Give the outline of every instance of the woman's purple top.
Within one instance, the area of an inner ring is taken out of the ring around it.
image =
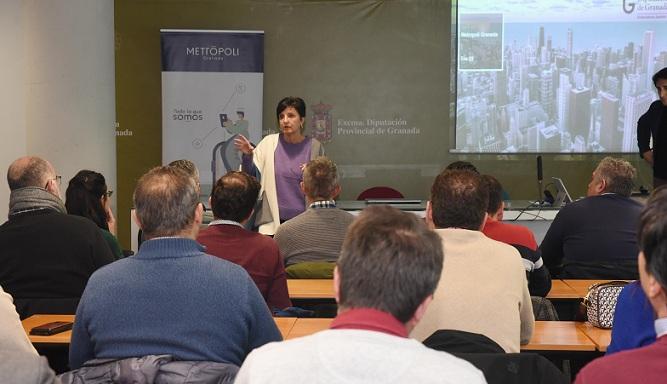
[[[299,143],[293,144],[286,141],[281,133],[279,140],[274,156],[276,188],[280,217],[280,221],[284,221],[290,219],[305,211],[305,197],[300,188],[300,183],[303,179],[302,166],[306,164],[310,159],[311,153],[311,138],[307,137]]]
[[[300,183],[302,180],[302,172],[301,167],[310,160],[312,139],[308,136],[300,143],[294,144],[286,142],[281,133],[274,155],[274,165],[277,197],[279,209],[280,220],[284,221],[296,216],[305,210],[305,197],[300,188]],[[272,177],[269,175],[261,175],[259,171],[255,166],[253,162],[253,156],[244,154],[242,157],[242,170],[256,177]]]

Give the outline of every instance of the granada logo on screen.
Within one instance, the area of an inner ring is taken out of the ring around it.
[[[655,19],[666,19],[665,11],[667,11],[667,1],[663,0],[641,0],[637,1],[623,0],[623,10],[626,14],[630,14],[636,11],[638,11],[640,18]]]
[[[623,0],[623,10],[624,12],[629,14],[633,12],[635,8],[635,3],[633,2],[628,2],[627,0]]]

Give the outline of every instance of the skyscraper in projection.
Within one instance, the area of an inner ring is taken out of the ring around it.
[[[651,89],[653,85],[652,82],[652,76],[654,72],[654,62],[653,64],[655,45],[655,32],[651,30],[644,31],[644,38],[642,52],[642,69],[646,74],[646,89]]]
[[[573,65],[574,67],[573,52],[573,35],[572,31],[569,27],[567,30],[567,53],[569,61],[569,68],[574,70]]]
[[[569,130],[573,138],[574,137],[579,136],[583,138],[589,138],[590,122],[590,112],[591,88],[577,88],[570,91],[569,104]]]
[[[619,99],[610,93],[604,92],[600,92],[599,95],[601,102],[600,131],[600,143],[605,151],[618,151],[621,149],[618,142],[620,137],[618,129],[619,105]]]
[[[541,72],[540,81],[540,86],[539,101],[542,106],[549,117],[553,116],[554,111],[553,110],[553,81],[552,72],[549,70],[545,70]]]
[[[557,95],[558,124],[561,132],[567,132],[569,128],[569,103],[570,93],[571,87],[569,77],[569,73],[564,70],[561,70]]]
[[[646,112],[652,101],[652,94],[647,92],[643,92],[639,94],[626,96],[625,110],[623,130],[622,151],[625,152],[630,152],[637,150],[636,131],[637,122],[640,116]]]

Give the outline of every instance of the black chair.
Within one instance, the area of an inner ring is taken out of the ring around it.
[[[533,310],[535,320],[546,321],[558,321],[559,317],[556,309],[553,304],[550,300],[543,297],[535,296],[531,296],[531,299]]]
[[[424,345],[432,349],[454,353],[505,353],[504,349],[490,338],[484,335],[458,330],[451,330],[447,329],[436,331],[423,342]]]
[[[75,314],[80,298],[76,298],[14,298],[14,304],[19,315],[22,320],[36,314]]]
[[[639,278],[636,258],[635,260],[627,260],[610,263],[608,261],[598,262],[594,261],[590,262],[565,262],[559,275],[558,278],[563,279],[597,279],[620,280],[636,280]]]
[[[571,381],[556,366],[544,357],[533,353],[454,353],[454,355],[469,362],[482,371],[488,384],[567,384]]]

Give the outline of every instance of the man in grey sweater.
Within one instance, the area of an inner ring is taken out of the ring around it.
[[[341,189],[335,163],[329,159],[322,156],[308,162],[303,170],[303,180],[301,187],[305,195],[308,208],[305,212],[283,223],[278,229],[274,237],[287,266],[304,262],[337,262],[343,240],[348,227],[354,219],[353,215],[336,207],[335,199],[339,194]]]

